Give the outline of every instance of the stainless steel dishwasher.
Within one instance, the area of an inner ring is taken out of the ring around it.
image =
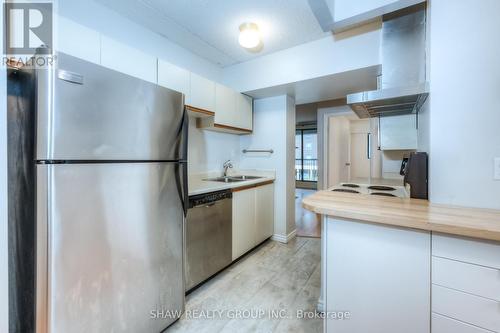
[[[189,208],[186,221],[186,262],[185,266],[186,278],[186,291],[188,291],[201,283],[227,266],[232,263],[232,194],[230,190],[226,190],[193,196],[189,197]]]

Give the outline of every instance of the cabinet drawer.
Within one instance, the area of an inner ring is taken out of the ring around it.
[[[480,296],[498,301],[500,301],[500,270],[490,268],[437,257],[433,257],[432,262],[432,282],[435,284]]]
[[[469,263],[500,269],[500,243],[496,242],[479,240],[438,234],[433,233],[432,238],[432,255],[456,260]]]
[[[439,315],[434,313],[432,316],[432,328],[431,332],[434,333],[491,333],[492,331],[482,329],[450,318]]]
[[[477,296],[435,285],[432,285],[432,312],[450,317],[457,320],[497,332],[500,331],[500,304],[499,302]]]

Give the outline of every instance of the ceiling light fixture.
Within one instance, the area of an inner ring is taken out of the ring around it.
[[[261,42],[259,29],[256,23],[242,23],[239,28],[240,32],[239,37],[239,44],[243,47],[248,49],[252,49],[257,47]]]

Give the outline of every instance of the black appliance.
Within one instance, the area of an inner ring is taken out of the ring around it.
[[[418,199],[428,199],[428,154],[425,152],[417,152],[411,153],[404,169],[404,185],[409,184],[410,186],[410,197]],[[403,165],[405,162],[403,159]]]

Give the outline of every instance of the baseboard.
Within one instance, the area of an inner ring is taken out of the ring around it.
[[[297,232],[295,228],[294,230],[287,235],[287,236],[279,234],[275,234],[272,236],[272,240],[277,241],[283,243],[287,243],[291,240],[296,237],[296,234]]]

